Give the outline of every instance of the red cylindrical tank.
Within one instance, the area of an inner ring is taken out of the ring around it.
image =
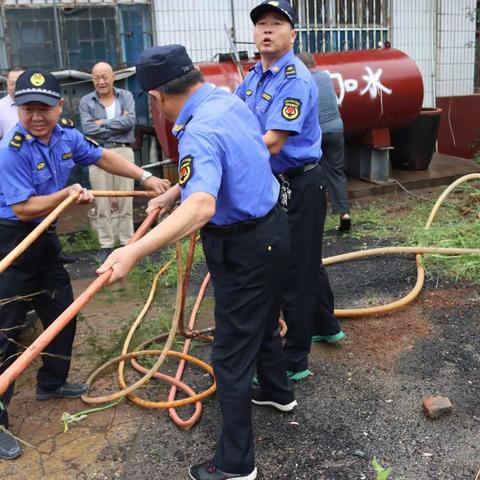
[[[361,50],[313,55],[318,68],[329,71],[336,91],[347,138],[359,136],[373,129],[397,127],[409,124],[418,116],[423,102],[423,83],[420,71],[414,61],[404,53],[396,49],[386,48],[373,50]],[[233,92],[241,82],[239,71],[233,62],[198,64],[207,81]],[[171,133],[172,125],[167,121],[153,108],[154,124],[159,141],[166,156],[173,159],[178,158],[177,143]],[[255,61],[242,62],[242,68],[246,74]]]

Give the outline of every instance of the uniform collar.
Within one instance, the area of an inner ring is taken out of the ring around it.
[[[291,49],[278,60],[267,69],[267,71],[270,71],[274,76],[278,74],[287,64],[293,63],[294,55],[295,57],[293,50]],[[261,59],[254,67],[256,73],[263,75],[263,69]]]
[[[180,134],[191,119],[193,117],[193,113],[199,104],[203,102],[215,89],[213,85],[206,82],[202,87],[193,93],[187,100],[183,106],[182,110],[177,118],[174,126],[172,130],[173,135],[178,138]]]

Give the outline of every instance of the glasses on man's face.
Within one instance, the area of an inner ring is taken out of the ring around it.
[[[106,75],[100,75],[98,76],[93,76],[92,78],[94,82],[104,81],[108,81],[110,78],[110,76]]]

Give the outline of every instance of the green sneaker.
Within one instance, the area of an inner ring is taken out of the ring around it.
[[[291,381],[299,381],[304,379],[314,374],[308,369],[299,372],[287,371],[287,375]]]
[[[315,342],[322,342],[324,341],[328,343],[333,344],[338,342],[347,336],[345,334],[343,331],[341,331],[334,335],[329,335],[325,336],[317,335],[312,336],[312,341]]]

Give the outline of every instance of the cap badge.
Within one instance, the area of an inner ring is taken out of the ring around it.
[[[278,1],[272,1],[268,2],[268,4],[274,6],[274,7],[278,7],[279,3]]]
[[[40,73],[34,73],[30,78],[30,83],[36,87],[39,87],[43,85],[45,83],[45,79],[43,75]]]

